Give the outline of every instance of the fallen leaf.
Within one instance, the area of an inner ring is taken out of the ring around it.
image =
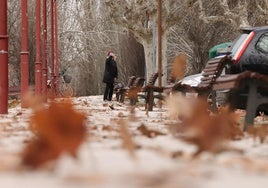
[[[160,135],[165,135],[165,134],[159,131],[151,130],[150,130],[143,124],[142,124],[136,129],[139,130],[142,134],[142,135],[146,136],[150,138],[153,138]]]
[[[68,153],[75,156],[79,146],[80,146],[84,139],[86,135],[86,128],[84,124],[85,118],[84,114],[81,113],[74,110],[71,103],[64,101],[59,103],[53,102],[51,103],[48,108],[38,109],[31,118],[30,125],[31,130],[35,133],[36,137],[27,145],[22,155],[23,161],[22,163],[35,168],[40,166],[44,163],[53,159],[56,159],[60,154],[64,153]]]

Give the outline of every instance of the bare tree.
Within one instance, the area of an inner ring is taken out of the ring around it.
[[[103,89],[102,79],[104,67],[104,63],[108,50],[114,50],[118,57],[119,77],[122,82],[126,81],[128,76],[132,74],[136,75],[143,72],[144,62],[140,57],[142,47],[135,42],[132,36],[125,32],[119,27],[112,23],[109,18],[105,14],[106,10],[103,6],[103,1],[84,0],[76,1],[72,0],[61,4],[63,5],[59,8],[60,18],[60,53],[60,60],[63,68],[66,67],[70,67],[69,72],[73,77],[72,83],[78,95],[98,94],[102,93]],[[137,62],[142,66],[135,66]],[[130,53],[126,53],[126,49],[130,51]]]
[[[253,12],[259,16],[261,16],[262,21],[260,20],[258,21],[262,22],[267,23],[268,4],[268,0],[222,0],[210,1],[208,4],[208,1],[200,0],[196,0],[197,5],[198,4],[200,11],[199,17],[207,23],[212,22],[217,22],[221,21],[231,25],[233,27],[237,28],[249,26],[256,25],[256,22],[252,24],[251,21],[251,17],[253,16],[252,12]],[[212,9],[214,13],[211,11]]]
[[[17,32],[19,27],[20,27],[20,3],[18,3],[14,0],[9,0],[8,3],[8,23],[9,43],[9,84],[10,86],[19,85],[20,75],[20,69],[18,68],[20,64],[20,53],[19,55],[20,47],[20,42],[19,44],[20,36],[20,32]]]
[[[130,1],[116,0],[106,0],[106,4],[109,8],[109,13],[110,17],[114,20],[116,24],[121,25],[129,31],[133,33],[138,42],[142,44],[144,48],[146,63],[146,69],[147,77],[153,73],[157,71],[157,64],[156,60],[158,55],[157,52],[157,1],[153,0],[134,0]],[[177,22],[182,19],[185,13],[189,8],[189,3],[192,1],[186,0],[171,0],[163,2],[163,34],[162,38],[163,44],[162,50],[163,48],[163,67],[164,81],[166,81],[167,75],[167,61],[166,57],[167,43],[167,30],[173,25]]]
[[[112,49],[117,53],[120,76],[121,81],[125,81],[129,75],[136,75],[143,76],[145,69],[147,78],[152,73],[158,71],[157,62],[157,1],[153,0],[67,0],[65,1],[57,1],[58,5],[59,25],[59,49],[61,69],[70,67],[67,72],[73,76],[73,85],[79,95],[98,94],[103,92],[102,76],[105,57],[108,50]],[[180,52],[185,52],[188,58],[189,65],[187,74],[193,73],[201,71],[208,58],[208,52],[209,48],[218,43],[233,40],[239,27],[248,25],[255,26],[267,24],[268,0],[217,0],[213,1],[197,0],[169,0],[163,2],[163,67],[165,81],[167,76],[168,63]],[[20,49],[20,3],[14,0],[9,0],[9,61],[13,71],[10,75],[10,85],[19,85],[20,73],[19,53]],[[29,36],[28,40],[30,56],[30,77],[32,84],[34,81],[34,75],[35,33],[35,21],[34,6],[35,0],[30,0],[28,5],[29,23]],[[48,36],[48,50],[50,43],[50,36]],[[143,65],[146,59],[146,66]]]
[[[208,59],[208,52],[210,48],[217,44],[224,42],[230,42],[234,40],[238,34],[238,29],[243,26],[257,26],[267,24],[267,16],[265,16],[265,9],[267,12],[267,0],[257,0],[259,1],[251,0],[244,1],[238,0],[218,0],[214,1],[194,0],[191,3],[191,7],[185,15],[184,19],[178,22],[175,26],[170,29],[168,41],[168,51],[169,49],[168,57],[170,62],[178,53],[185,52],[188,58],[188,65],[187,74],[192,74],[201,71]]]

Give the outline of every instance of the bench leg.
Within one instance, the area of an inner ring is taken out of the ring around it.
[[[124,92],[122,92],[121,95],[120,99],[120,103],[124,103],[124,101],[126,93]]]
[[[116,101],[118,101],[119,103],[120,99],[120,94],[118,93],[116,93]]]
[[[211,108],[212,112],[217,112],[217,106],[216,95],[216,91],[212,91],[211,94],[211,101],[212,99],[211,104]]]
[[[147,109],[148,111],[152,111],[153,110],[154,98],[153,91],[151,90],[150,89],[147,93],[146,101],[148,102],[146,102],[147,104],[146,103]]]
[[[257,97],[257,86],[254,84],[249,84],[249,92],[247,101],[246,112],[245,120],[244,125],[244,132],[250,124],[252,127],[254,124],[254,120],[256,112],[258,106]]]

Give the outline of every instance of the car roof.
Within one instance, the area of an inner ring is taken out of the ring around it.
[[[253,31],[259,32],[258,31],[268,30],[268,26],[261,26],[259,27],[244,27],[240,29],[242,33],[249,33]]]

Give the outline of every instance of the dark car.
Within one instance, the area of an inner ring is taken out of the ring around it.
[[[241,35],[235,40],[231,50],[231,54],[233,64],[229,68],[227,71],[228,73],[233,74],[242,72],[248,70],[268,75],[268,25],[263,27],[245,28],[241,29]],[[246,104],[247,96],[247,88],[246,88],[237,93],[237,100],[234,107],[244,109]],[[259,111],[264,111],[262,112],[268,113],[268,105],[266,104],[259,107]],[[268,91],[263,89],[258,91],[261,95],[268,96]]]
[[[241,34],[234,42],[230,54],[232,57],[233,64],[230,68],[228,72],[232,74],[234,73],[238,73],[242,72],[246,70],[249,70],[257,72],[264,74],[268,74],[268,26],[263,26],[265,27],[261,27],[245,28],[241,29]]]
[[[241,32],[237,38],[233,42],[230,51],[226,51],[226,54],[229,54],[232,58],[232,64],[226,70],[227,73],[233,74],[242,72],[246,70],[249,70],[257,72],[268,75],[268,26],[263,26],[263,27],[241,28]],[[191,85],[191,81],[192,77],[200,81],[201,73],[196,75],[192,75],[181,80],[182,83],[186,83]],[[198,85],[197,81],[193,81],[194,85]]]
[[[268,26],[264,26],[262,27],[242,28],[240,33],[238,37],[234,40],[229,52],[228,50],[225,54],[229,54],[231,57],[231,63],[226,69],[223,74],[227,73],[232,74],[240,73],[247,70],[253,71],[268,75]],[[195,74],[197,75],[192,75],[184,78],[180,82],[191,85],[197,85],[201,80],[202,74]],[[238,108],[245,108],[247,94],[246,96],[246,92],[248,91],[244,90],[240,92],[236,106]],[[220,105],[224,104],[226,100],[226,95],[229,91],[224,91],[220,92],[217,92],[217,104]],[[260,107],[260,110],[268,113],[268,105]],[[268,91],[263,90],[259,92],[263,95],[268,96]]]

